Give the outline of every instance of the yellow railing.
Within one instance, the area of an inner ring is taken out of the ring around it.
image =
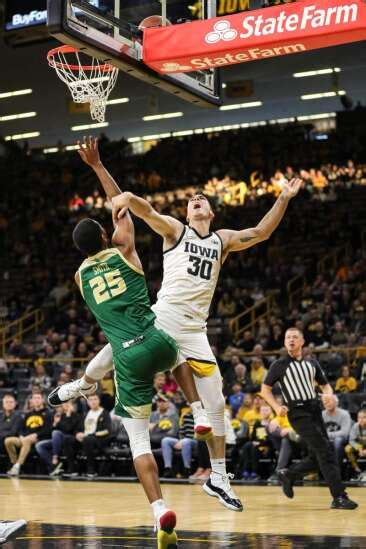
[[[44,320],[44,315],[41,309],[35,309],[25,314],[17,320],[7,324],[0,328],[0,351],[2,356],[4,356],[6,352],[6,346],[15,338],[19,339],[19,341],[22,341],[25,334],[33,330],[37,330]]]
[[[339,266],[342,261],[349,259],[351,250],[351,245],[348,243],[344,245],[335,249],[331,252],[318,261],[317,265],[318,269],[317,269],[319,273],[323,274],[331,270],[335,270]]]
[[[287,285],[287,289],[288,305],[290,311],[300,300],[304,290],[306,283],[305,278],[301,275],[297,275],[288,281]]]
[[[229,325],[234,338],[237,339],[243,332],[248,330],[254,333],[254,330],[260,319],[268,319],[272,312],[275,300],[274,297],[274,292],[268,294],[268,296],[254,304],[254,305],[232,319]]]

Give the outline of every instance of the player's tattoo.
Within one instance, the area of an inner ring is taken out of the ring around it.
[[[242,243],[246,243],[254,239],[256,237],[243,237],[245,238],[240,238],[240,242]]]

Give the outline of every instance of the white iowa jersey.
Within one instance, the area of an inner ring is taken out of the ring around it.
[[[163,268],[164,272],[162,285],[157,297],[157,302],[153,309],[157,314],[170,312],[172,315],[183,316],[187,319],[184,323],[186,327],[194,327],[201,328],[205,325],[221,268],[222,252],[222,242],[219,236],[214,232],[202,238],[193,228],[185,226],[181,236],[175,246],[164,252]]]

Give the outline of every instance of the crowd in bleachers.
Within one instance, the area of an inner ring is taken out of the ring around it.
[[[150,196],[156,208],[184,220],[186,196],[203,187],[213,199],[217,213],[213,227],[241,228],[255,224],[264,215],[281,189],[283,178],[301,174],[305,185],[272,239],[242,254],[230,255],[223,269],[212,308],[209,332],[222,375],[227,399],[227,447],[232,471],[242,479],[275,478],[276,469],[306,451],[286,419],[275,417],[257,394],[271,361],[282,352],[284,330],[294,324],[305,332],[306,356],[317,355],[340,399],[326,412],[328,430],[334,440],[345,478],[359,474],[366,456],[365,424],[366,390],[366,261],[363,248],[364,212],[366,172],[362,159],[364,143],[353,138],[351,148],[335,132],[327,141],[313,142],[309,132],[296,125],[287,133],[279,127],[258,128],[254,130],[197,135],[179,140],[166,139],[141,156],[132,155],[127,143],[109,143],[102,137],[100,149],[109,169],[124,188]],[[79,377],[84,366],[107,341],[82,301],[71,280],[81,258],[71,244],[71,231],[81,216],[91,215],[111,229],[110,212],[92,174],[84,167],[76,153],[60,153],[51,157],[7,145],[2,151],[1,168],[10,183],[1,187],[0,228],[0,252],[3,263],[0,297],[0,325],[18,318],[26,310],[41,306],[46,319],[39,333],[22,341],[14,337],[0,361],[0,395],[3,399],[3,411],[0,417],[0,472],[34,471],[34,457],[39,472],[70,475],[132,472],[126,434],[113,414],[114,390],[112,374],[101,382],[98,396],[66,406],[52,414],[43,400],[50,388]],[[210,464],[205,444],[193,440],[192,417],[174,380],[165,373],[156,377],[154,410],[151,420],[151,441],[165,477],[182,476],[200,480],[208,476]],[[137,220],[136,238],[153,301],[161,281],[161,242]],[[230,320],[272,293],[274,298],[271,314],[251,328],[232,336]],[[301,276],[301,298],[288,308],[287,282],[295,276]],[[339,254],[335,265],[321,265],[323,255],[348,243],[348,249]],[[347,160],[351,149],[356,162]]]

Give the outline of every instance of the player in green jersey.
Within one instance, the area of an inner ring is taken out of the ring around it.
[[[167,508],[162,498],[156,462],[151,452],[149,430],[154,373],[175,367],[178,350],[174,340],[164,332],[154,326],[155,316],[151,309],[145,279],[140,260],[135,248],[134,226],[127,210],[116,224],[110,247],[106,231],[100,224],[91,219],[84,219],[78,223],[73,232],[74,243],[83,254],[87,256],[76,273],[75,280],[87,304],[105,333],[112,347],[115,370],[116,396],[116,413],[121,416],[129,438],[136,471],[152,507],[156,526],[158,530],[158,549],[175,548],[177,539],[174,529],[176,521],[175,513]],[[70,398],[71,393],[91,394],[95,389],[94,379],[84,375],[81,380],[58,387],[49,395],[49,404],[55,406]],[[195,387],[191,371],[188,367],[179,377],[179,382],[193,408],[202,409]],[[103,186],[109,198],[120,192],[118,187],[104,168]],[[96,141],[88,140],[89,149],[97,145]]]

